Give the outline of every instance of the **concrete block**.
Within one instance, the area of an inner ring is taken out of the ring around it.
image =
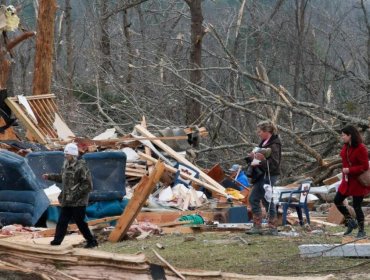
[[[353,243],[349,244],[309,244],[299,245],[299,249],[301,257],[322,257],[320,256],[329,257],[370,257],[370,244],[368,243],[366,244]]]

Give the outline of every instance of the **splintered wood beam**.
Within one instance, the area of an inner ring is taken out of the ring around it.
[[[152,250],[157,257],[165,264],[166,264],[169,269],[170,269],[178,276],[183,280],[187,279],[179,272],[168,262],[153,249]]]
[[[199,173],[200,178],[201,178],[209,184],[213,186],[217,189],[222,192],[225,192],[225,188],[217,182],[202,171],[196,166],[186,159],[160,140],[152,140],[152,142],[179,162],[189,166],[198,171]],[[135,128],[139,132],[146,137],[154,137],[154,135],[140,125],[136,125]]]
[[[115,228],[111,233],[108,239],[111,242],[117,242],[121,241],[138,214],[146,201],[153,190],[155,186],[159,181],[165,169],[164,162],[158,161],[153,170],[149,176],[144,176],[139,183],[134,192],[133,196],[130,200],[125,209],[123,213],[120,217]]]
[[[151,149],[149,147],[145,146],[144,145],[145,153],[146,155],[151,156]],[[142,119],[141,125],[145,128],[147,128],[147,125],[145,116],[143,116]],[[149,166],[148,169],[150,171],[152,171],[153,167],[154,166],[150,166],[150,161],[147,161],[147,165]]]

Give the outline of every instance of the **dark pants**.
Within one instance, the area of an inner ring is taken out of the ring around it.
[[[249,196],[249,200],[252,210],[253,215],[261,215],[261,211],[260,202],[262,201],[263,204],[266,209],[266,211],[268,214],[269,219],[272,219],[276,217],[276,211],[274,203],[266,201],[265,196],[264,184],[270,184],[269,178],[267,177],[263,177],[257,181],[253,184],[253,187]],[[271,185],[274,186],[278,176],[270,176],[271,181]]]
[[[352,217],[351,216],[347,208],[343,203],[343,201],[349,196],[342,195],[341,193],[337,192],[335,198],[334,197],[334,202],[338,210],[342,213],[346,220],[350,219]],[[356,215],[356,218],[359,224],[364,222],[364,214],[361,207],[364,197],[362,196],[353,196],[353,207],[355,211]]]
[[[87,242],[91,242],[95,240],[89,229],[87,224],[84,220],[86,211],[86,206],[79,206],[77,207],[62,207],[59,219],[56,228],[54,239],[55,242],[60,243],[62,242],[66,234],[68,226],[69,221],[73,218],[78,227],[79,230],[83,236],[87,241]]]

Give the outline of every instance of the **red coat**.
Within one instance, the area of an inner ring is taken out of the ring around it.
[[[363,186],[358,182],[357,177],[363,172],[369,168],[368,153],[367,149],[365,145],[361,143],[355,148],[349,146],[348,151],[348,158],[347,155],[347,144],[344,145],[340,153],[342,160],[343,168],[349,168],[349,174],[347,174],[348,182],[345,178],[345,174],[342,174],[343,178],[338,190],[342,195],[351,196],[365,196],[370,193],[370,189]]]

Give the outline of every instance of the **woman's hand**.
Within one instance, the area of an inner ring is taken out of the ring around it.
[[[349,174],[349,168],[343,168],[342,170],[343,174]]]
[[[48,174],[42,174],[42,178],[45,180],[48,180]]]
[[[265,156],[261,153],[255,153],[255,159],[260,160],[260,161],[265,160]]]

